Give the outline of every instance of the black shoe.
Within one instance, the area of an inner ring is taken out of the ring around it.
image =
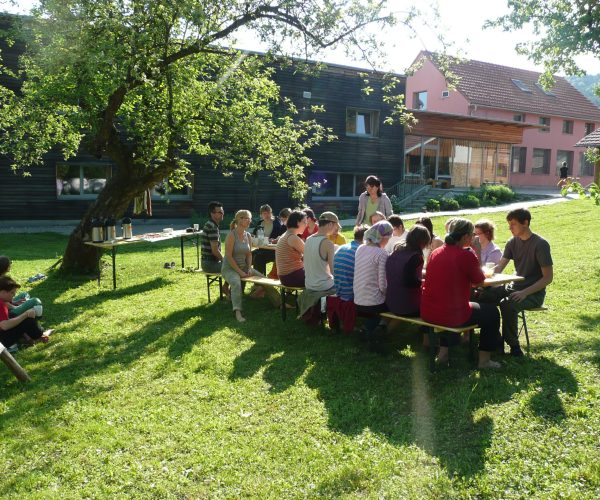
[[[524,355],[523,351],[522,350],[519,345],[515,345],[517,346],[511,346],[510,349],[510,355],[514,357],[523,357]]]

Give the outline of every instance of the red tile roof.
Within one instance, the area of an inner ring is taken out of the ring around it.
[[[582,147],[600,147],[600,128],[581,139],[575,146]]]
[[[450,69],[461,78],[456,89],[472,104],[498,109],[504,109],[517,112],[528,112],[542,115],[555,116],[593,121],[600,121],[600,109],[576,89],[563,77],[555,76],[555,85],[551,91],[553,95],[548,95],[540,88],[536,84],[541,73],[484,62],[472,60],[464,60],[463,62],[451,64]],[[512,79],[520,80],[531,92],[526,92],[518,88]],[[422,52],[431,59],[432,53]]]

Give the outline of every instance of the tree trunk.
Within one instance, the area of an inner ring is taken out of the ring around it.
[[[86,212],[78,225],[71,234],[63,256],[61,269],[70,272],[90,274],[91,273],[98,273],[102,250],[93,246],[85,245],[84,241],[91,241],[91,219],[97,217],[106,217],[111,216],[117,219],[123,217],[128,206],[135,197],[141,195],[147,189],[154,185],[155,180],[149,176],[139,177],[118,174],[109,180],[99,196]]]

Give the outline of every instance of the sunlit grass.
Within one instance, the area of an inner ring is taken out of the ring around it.
[[[285,324],[267,301],[244,299],[248,323],[239,326],[225,301],[208,304],[204,280],[196,274],[162,269],[163,262],[179,259],[176,242],[134,246],[118,251],[118,290],[112,291],[110,268],[104,270],[100,288],[94,278],[66,277],[51,272],[47,280],[25,287],[44,301],[45,324],[58,328],[51,342],[16,354],[34,381],[23,387],[0,365],[0,495],[7,497],[274,497],[357,496],[398,498],[487,497],[597,497],[600,486],[599,448],[600,278],[598,209],[588,202],[576,201],[533,210],[532,229],[551,241],[556,275],[545,302],[550,311],[528,315],[533,355],[523,360],[502,359],[503,367],[498,373],[474,372],[463,351],[454,352],[454,367],[430,376],[416,330],[396,331],[388,357],[371,354],[353,337],[333,336],[322,330],[310,330],[290,317]],[[13,275],[23,284],[30,275],[46,270],[62,252],[67,238],[52,234],[0,236],[0,251],[15,259]],[[489,214],[498,224],[498,243],[502,246],[509,235],[503,213]],[[195,261],[195,249],[188,248],[187,263]],[[435,218],[434,225],[441,232],[444,220]]]

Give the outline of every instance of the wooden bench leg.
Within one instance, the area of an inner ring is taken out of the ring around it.
[[[287,315],[286,308],[286,291],[284,287],[280,287],[281,301],[281,307],[282,321],[286,322],[286,313]]]
[[[519,335],[521,331],[524,331],[525,336],[526,340],[526,346],[528,354],[529,354],[530,350],[530,342],[528,334],[528,330],[526,320],[525,310],[520,311],[520,313],[521,318],[522,322],[521,328],[519,331]]]
[[[210,304],[211,302],[211,298],[210,289],[211,281],[210,276],[206,276],[207,285],[208,301]]]
[[[31,380],[28,374],[20,365],[8,351],[4,345],[0,344],[0,358],[5,365],[6,365],[19,381],[26,382]]]
[[[219,300],[223,300],[223,295],[224,297],[223,290],[223,281],[221,276],[220,275],[218,279],[219,287]]]
[[[430,358],[430,371],[431,373],[435,372],[436,368],[436,364],[435,360],[436,356],[436,351],[438,338],[438,334],[433,330],[435,329],[431,327],[427,327],[426,326],[429,340]]]

